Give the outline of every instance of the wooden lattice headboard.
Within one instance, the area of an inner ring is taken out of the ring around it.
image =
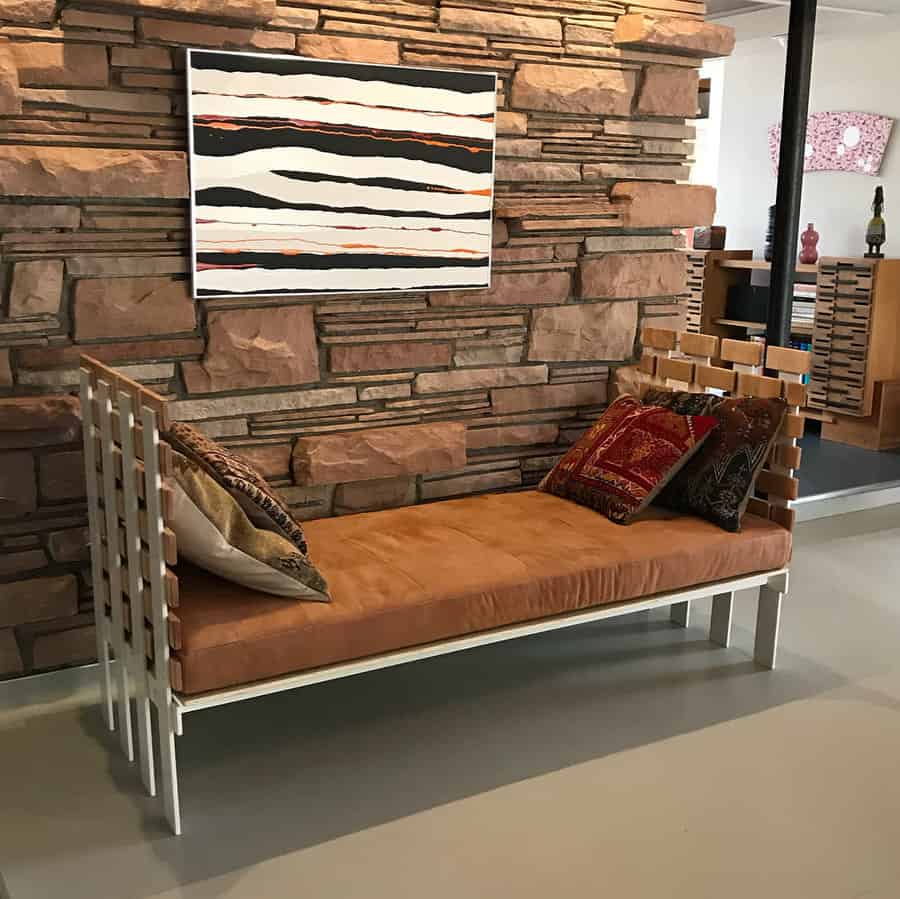
[[[88,356],[80,357],[80,390],[83,424],[94,601],[98,651],[104,673],[103,706],[108,725],[113,729],[113,702],[117,705],[120,740],[128,758],[133,761],[135,741],[142,750],[141,774],[149,793],[155,794],[155,775],[151,747],[150,702],[156,705],[161,714],[170,715],[171,694],[169,672],[168,609],[178,605],[178,580],[172,568],[177,558],[175,535],[167,525],[172,491],[168,481],[173,461],[171,450],[159,437],[169,424],[166,399]],[[160,745],[161,773],[167,803],[173,800],[174,771],[164,761],[175,756]],[[132,731],[129,696],[134,696],[139,731],[137,742]],[[114,692],[108,662],[111,652],[117,660]]]
[[[812,366],[810,352],[773,346],[766,351],[762,343],[718,338],[714,336],[646,327],[642,333],[643,354],[638,367],[648,378],[643,386],[702,392],[721,391],[728,396],[783,397],[788,405],[787,415],[768,459],[756,483],[756,493],[748,507],[748,512],[773,520],[791,530],[796,519],[791,503],[798,498],[798,481],[795,475],[801,461],[801,448],[796,444],[804,429],[804,419],[800,412],[806,401],[806,386],[801,382]],[[764,366],[778,373],[775,377],[763,375]]]

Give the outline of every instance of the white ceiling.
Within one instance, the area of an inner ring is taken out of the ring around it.
[[[867,31],[892,31],[900,29],[900,0],[819,0],[817,18],[817,37],[845,36],[849,33],[863,33]],[[707,0],[707,19],[734,27],[738,43],[784,34],[788,30],[789,10],[789,0],[782,0],[784,5],[754,2],[750,0]]]

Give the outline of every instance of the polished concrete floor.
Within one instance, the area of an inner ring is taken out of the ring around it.
[[[800,525],[783,629],[779,670],[756,669],[749,658],[755,605],[751,596],[739,596],[734,646],[726,651],[705,641],[708,607],[700,603],[689,630],[674,629],[661,613],[645,614],[459,654],[191,716],[179,747],[186,834],[171,838],[82,691],[57,685],[52,701],[0,713],[0,869],[9,899],[245,898],[250,899],[398,899],[558,899],[651,897],[655,899],[897,899],[900,884],[900,505]]]

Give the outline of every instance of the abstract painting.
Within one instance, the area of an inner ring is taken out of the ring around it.
[[[487,73],[350,63],[292,57],[192,50],[188,55],[194,296],[199,297],[485,288],[490,285],[491,232],[496,96],[496,75]]]
[[[881,115],[855,112],[821,112],[808,117],[804,164],[804,171],[842,171],[875,176],[879,174],[883,156],[893,127],[893,119]],[[777,124],[769,127],[769,148],[774,170],[777,174],[782,126]]]

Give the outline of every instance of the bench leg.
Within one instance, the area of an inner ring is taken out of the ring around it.
[[[786,591],[787,586],[786,577],[783,581],[776,580],[760,587],[758,606],[754,652],[754,660],[760,665],[771,670],[775,667],[781,612],[782,597]]]
[[[727,648],[730,644],[731,634],[734,592],[713,595],[709,635],[711,642]]]
[[[672,623],[680,627],[686,628],[689,626],[690,614],[690,602],[686,601],[672,604],[670,608],[670,619]]]
[[[171,708],[167,706],[155,706],[157,713],[158,733],[159,785],[162,796],[165,816],[173,832],[176,836],[182,833],[176,757],[174,722]]]

